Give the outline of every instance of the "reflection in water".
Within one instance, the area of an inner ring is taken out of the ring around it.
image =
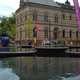
[[[35,51],[35,49],[31,48],[23,48],[11,47],[2,47],[1,49],[0,47],[0,52],[26,52]]]
[[[9,52],[10,50],[10,48],[8,47],[2,47],[1,50],[1,52]]]
[[[31,48],[16,48],[15,51],[18,52],[25,52],[28,51],[26,52],[35,51],[35,49]]]
[[[36,60],[39,64],[39,61],[40,57],[36,57]]]
[[[72,76],[75,76],[76,71],[78,63],[78,59],[72,58],[53,58],[49,57],[51,58],[47,57],[43,57],[39,58],[39,62],[38,63],[36,57],[32,58],[34,57],[26,57],[24,58],[17,58],[16,61],[16,73],[21,79],[19,80],[25,80],[23,79],[32,80],[62,80]],[[22,73],[24,74],[21,74]]]
[[[21,80],[19,78],[15,73],[15,58],[7,58],[5,59],[0,59],[0,80]]]
[[[80,52],[80,48],[70,48],[72,49],[68,49],[67,51],[76,52]]]
[[[0,80],[19,80],[19,77],[14,73],[12,73],[12,69],[6,68],[5,69],[1,68],[0,69]]]
[[[16,58],[12,58],[0,59],[0,80],[14,80],[12,79],[19,80],[79,80],[80,78],[79,73],[80,75],[80,59],[76,58],[61,58],[57,57],[59,58],[47,57],[18,57]],[[5,75],[7,76],[4,76]]]
[[[49,57],[19,57],[15,58],[10,58],[0,59],[0,80],[80,80],[80,75],[79,77],[80,71],[80,59],[78,58],[66,58],[68,57],[63,58],[57,57],[59,58]],[[22,52],[27,51],[31,51],[34,49],[20,48],[13,48],[15,49],[9,48],[4,48],[0,49],[0,50],[4,52],[4,51],[15,52]],[[76,50],[77,49],[74,49],[74,53]],[[78,51],[80,52],[79,49]]]
[[[78,68],[76,74],[77,75],[79,75],[80,73],[80,57],[79,59]]]

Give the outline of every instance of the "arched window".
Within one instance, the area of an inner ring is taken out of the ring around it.
[[[76,31],[76,38],[78,38],[78,31]]]
[[[22,14],[20,14],[20,23],[22,23]]]
[[[22,38],[22,28],[20,28],[20,38]]]
[[[27,32],[25,28],[25,39],[26,39],[27,33],[26,32]]]
[[[22,16],[20,19],[20,23],[22,23]]]
[[[57,40],[58,34],[58,28],[55,28],[54,31],[54,36],[53,34],[55,40],[56,38]]]
[[[16,34],[18,40],[18,32]],[[16,30],[18,31],[18,29]]]
[[[48,30],[47,27],[44,31],[45,38],[48,38]]]
[[[35,20],[37,20],[37,15],[35,11],[33,14],[33,20],[37,21]]]
[[[57,29],[55,27],[54,32],[57,32]]]
[[[65,19],[65,15],[63,15],[63,19]]]
[[[58,22],[58,16],[56,14],[55,18],[55,22]]]
[[[19,19],[17,15],[16,17],[16,24],[18,24],[18,19]]]
[[[70,29],[70,38],[72,38],[72,31]]]
[[[63,38],[65,38],[65,30],[63,30]]]
[[[18,18],[16,23],[18,24]]]
[[[44,21],[48,21],[48,16],[46,12],[44,16]]]
[[[70,14],[70,19],[71,21],[72,17]]]
[[[46,21],[46,15],[44,15],[44,21]]]
[[[25,15],[25,21],[27,21],[27,15]]]

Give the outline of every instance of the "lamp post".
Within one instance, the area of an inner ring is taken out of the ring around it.
[[[49,22],[49,42],[51,40],[50,31],[50,19]]]
[[[20,28],[20,44],[21,46],[21,42],[22,32],[21,34],[22,28]]]

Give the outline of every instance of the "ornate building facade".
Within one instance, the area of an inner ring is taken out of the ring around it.
[[[74,7],[69,4],[71,3],[67,0],[66,1],[63,5],[62,3],[55,2],[52,0],[20,0],[20,6],[18,10],[16,12],[16,20],[17,30],[20,32],[18,32],[15,40],[18,41],[25,41],[26,39],[26,34],[24,26],[25,20],[26,22],[29,17],[34,21],[36,25],[39,24],[39,27],[42,29],[38,32],[40,33],[39,35],[39,39],[42,40],[47,38],[48,39],[52,40],[56,39],[58,40],[62,38],[70,39],[70,38],[74,40],[76,39],[74,38],[78,38],[80,39],[78,26],[75,12]],[[33,40],[33,35],[29,38],[32,40]]]

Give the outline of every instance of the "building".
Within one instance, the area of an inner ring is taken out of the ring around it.
[[[42,29],[38,32],[40,33],[39,35],[39,39],[42,40],[47,38],[47,39],[51,40],[55,39],[60,40],[61,38],[65,38],[69,40],[70,38],[74,40],[76,39],[74,38],[78,38],[80,39],[79,31],[76,17],[75,11],[73,6],[71,6],[69,1],[67,0],[66,1],[63,5],[63,3],[54,2],[53,0],[20,0],[20,6],[18,10],[16,12],[16,20],[17,30],[20,32],[18,32],[15,40],[18,41],[20,41],[21,39],[22,42],[26,40],[26,34],[24,26],[25,20],[26,22],[29,17],[37,24],[35,25],[39,24],[39,27]],[[32,40],[33,40],[33,35],[29,38]]]

